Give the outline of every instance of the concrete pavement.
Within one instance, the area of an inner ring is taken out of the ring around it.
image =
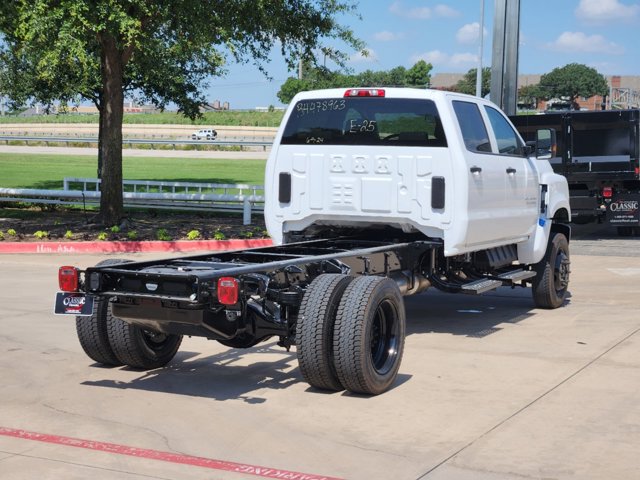
[[[571,296],[566,306],[554,311],[534,310],[528,289],[505,289],[480,297],[444,294],[433,290],[407,300],[408,338],[398,381],[392,390],[375,398],[312,391],[300,378],[294,351],[288,353],[271,341],[244,351],[228,349],[213,341],[186,337],[177,357],[165,368],[149,372],[96,366],[82,351],[76,339],[73,319],[52,315],[57,267],[64,263],[85,267],[96,263],[104,255],[0,255],[0,380],[0,428],[26,431],[61,438],[80,439],[91,447],[109,443],[120,447],[103,450],[0,434],[0,478],[15,479],[194,479],[295,478],[518,480],[525,478],[564,479],[639,479],[637,452],[640,442],[640,324],[638,289],[640,278],[640,257],[624,254],[638,251],[638,239],[613,240],[618,255],[611,255],[611,245],[580,240],[573,242]],[[131,447],[169,454],[233,463],[231,470],[178,463],[155,456],[128,456]],[[156,258],[168,254],[127,254],[134,258]]]

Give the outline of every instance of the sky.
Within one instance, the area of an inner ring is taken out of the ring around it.
[[[340,22],[353,30],[356,36],[365,42],[369,53],[366,57],[352,51],[348,65],[355,73],[367,70],[387,70],[399,66],[409,67],[422,58],[433,66],[432,75],[440,73],[464,73],[478,65],[480,49],[480,21],[482,6],[484,2],[484,42],[482,66],[491,66],[494,0],[379,0],[360,0],[358,7],[359,19],[354,16],[341,17]],[[604,75],[640,75],[640,0],[521,0],[520,23],[519,74],[543,74],[569,63],[582,63],[594,68]],[[278,90],[287,77],[297,74],[288,70],[279,52],[274,52],[266,68],[272,80],[266,78],[254,66],[229,64],[227,76],[211,80],[207,93],[210,101],[229,101],[231,109],[252,109],[257,107],[282,106],[277,97]],[[328,63],[327,68],[338,68]]]

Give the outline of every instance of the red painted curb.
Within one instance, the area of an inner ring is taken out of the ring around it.
[[[0,241],[0,253],[10,254],[25,253],[39,253],[52,254],[56,253],[71,254],[110,253],[165,252],[212,251],[221,251],[260,247],[272,245],[272,239],[232,239],[234,240],[170,241],[143,241],[109,242],[10,242]]]
[[[341,480],[336,478],[324,476],[239,463],[194,456],[140,448],[116,444],[41,433],[3,427],[0,427],[0,435],[3,436],[86,449],[147,459],[194,466],[216,470],[252,475],[264,478],[296,480]]]

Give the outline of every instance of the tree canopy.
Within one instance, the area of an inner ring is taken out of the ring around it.
[[[377,71],[367,70],[358,74],[349,74],[331,71],[323,67],[303,69],[303,78],[289,77],[282,85],[277,95],[281,102],[288,104],[295,95],[302,91],[329,88],[352,87],[419,87],[423,88],[430,85],[432,65],[421,59],[409,69],[399,66],[387,71]]]
[[[363,45],[348,28],[336,22],[338,16],[355,13],[354,0],[226,0],[222,2],[199,2],[190,0],[104,0],[17,0],[0,2],[0,86],[15,103],[35,101],[47,104],[57,100],[64,103],[79,99],[91,100],[100,112],[99,155],[103,163],[102,174],[101,217],[105,224],[116,224],[122,216],[122,121],[124,95],[128,92],[140,101],[150,102],[161,108],[173,102],[188,117],[195,118],[206,101],[204,92],[209,78],[223,75],[229,62],[253,62],[265,73],[272,50],[278,49],[292,70],[300,58],[312,65],[316,65],[315,54],[319,51],[339,65],[343,65],[348,55],[336,48],[325,48],[327,43],[339,43],[353,49],[362,49]]]
[[[605,77],[599,73],[595,69],[582,64],[572,63],[562,67],[556,68],[541,77],[538,94],[542,99],[559,98],[567,99],[572,105],[578,97],[590,97],[596,95],[606,95],[608,91],[608,85]]]
[[[462,79],[458,81],[454,87],[454,90],[458,92],[472,95],[476,95],[476,84],[477,68],[472,68],[464,75]],[[481,95],[483,98],[490,93],[491,73],[491,68],[489,67],[482,68]]]

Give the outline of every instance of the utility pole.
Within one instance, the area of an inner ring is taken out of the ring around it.
[[[476,81],[476,97],[482,97],[483,55],[483,44],[484,22],[484,10],[485,4],[484,0],[481,0],[481,10],[480,17],[479,36],[480,34],[479,43],[479,58],[477,70]]]
[[[517,98],[518,54],[520,10],[520,0],[495,0],[495,6],[493,36],[493,45],[490,99],[495,103],[508,115],[516,114]]]

